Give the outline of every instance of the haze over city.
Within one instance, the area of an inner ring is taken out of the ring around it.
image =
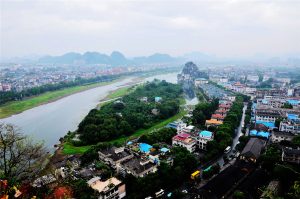
[[[116,49],[129,57],[149,55],[158,52],[177,56],[196,51],[220,57],[232,57],[236,58],[272,56],[293,57],[299,57],[300,49],[300,42],[299,38],[300,32],[300,1],[165,1],[96,1],[91,0],[85,1],[37,1],[33,0],[19,1],[4,0],[0,2],[1,8],[1,59],[15,57],[42,55],[61,55],[68,52],[76,52],[83,53],[87,51],[95,51],[109,54]]]

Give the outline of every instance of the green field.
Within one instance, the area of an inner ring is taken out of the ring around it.
[[[76,154],[82,154],[89,149],[92,145],[86,146],[82,146],[78,147],[74,146],[69,143],[64,143],[63,148],[63,153],[67,155]]]
[[[123,96],[127,94],[132,91],[135,87],[136,86],[129,86],[121,88],[120,88],[112,92],[108,95],[106,96],[104,100],[97,105],[98,108],[100,108],[100,107],[105,105],[109,103],[115,99]]]
[[[49,92],[33,97],[20,101],[18,101],[10,102],[0,106],[0,118],[4,118],[24,111],[49,102],[54,101],[61,98],[66,96],[72,94],[89,89],[93,88],[110,84],[119,80],[115,80],[111,82],[104,82],[91,84],[87,85],[79,86],[72,87],[60,90]]]
[[[132,88],[133,87],[130,86],[126,87],[120,88],[116,90],[115,91],[110,93],[106,98],[107,99],[113,99],[124,96],[125,95],[129,93]]]

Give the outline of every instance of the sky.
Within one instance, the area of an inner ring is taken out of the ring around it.
[[[191,52],[199,52],[224,57],[243,57],[257,55],[279,56],[284,55],[300,55],[300,0],[265,1],[223,0],[193,1],[155,0],[149,1],[139,0],[133,1],[95,0],[0,0],[1,9],[0,22],[1,29],[0,36],[0,58],[31,55],[59,55],[69,52],[79,52],[94,51],[109,54],[116,49],[129,57],[134,56],[149,55],[157,52],[170,54],[176,56]]]

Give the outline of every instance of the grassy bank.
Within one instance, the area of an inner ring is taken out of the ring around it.
[[[81,86],[77,86],[64,89],[50,92],[47,92],[38,96],[33,97],[20,101],[9,102],[9,103],[0,106],[0,118],[4,118],[16,114],[43,104],[51,102],[59,99],[66,96],[79,92],[93,88],[110,84],[119,80],[115,80],[111,82],[104,82],[85,85]]]
[[[82,154],[89,149],[92,145],[86,146],[82,146],[78,147],[74,146],[69,143],[64,143],[63,148],[63,153],[67,155],[76,154]]]

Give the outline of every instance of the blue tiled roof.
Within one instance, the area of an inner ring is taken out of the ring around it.
[[[141,152],[148,153],[152,147],[151,145],[145,143],[141,143],[139,144],[140,150]]]
[[[290,99],[292,100],[287,100],[288,103],[292,105],[298,105],[300,103],[299,100],[294,100]]]
[[[267,138],[271,135],[269,134],[271,133],[262,131],[258,132],[258,131],[254,129],[255,130],[250,130],[250,136],[255,136]]]
[[[275,127],[275,123],[273,122],[269,122],[258,120],[256,120],[256,124],[262,124],[269,128],[274,128]]]
[[[204,131],[199,132],[200,135],[204,137],[212,137],[212,132],[204,130]]]

